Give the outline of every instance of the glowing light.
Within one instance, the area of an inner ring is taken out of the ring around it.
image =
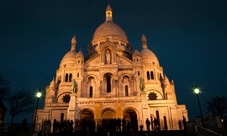
[[[36,97],[39,98],[42,96],[41,90],[40,92],[39,90],[36,94]]]
[[[197,94],[201,93],[200,92],[199,88],[196,86],[195,85],[194,92]]]
[[[106,17],[112,17],[112,12],[110,11],[106,11]]]

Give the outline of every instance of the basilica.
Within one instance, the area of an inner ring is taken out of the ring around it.
[[[112,7],[108,4],[105,11],[106,17],[104,23],[97,27],[93,34],[90,42],[87,47],[87,54],[85,57],[80,49],[77,53],[77,41],[76,36],[72,36],[70,50],[64,56],[60,62],[59,68],[56,71],[56,75],[46,88],[45,100],[43,109],[38,109],[36,118],[36,122],[41,124],[45,120],[50,120],[51,122],[58,121],[70,120],[74,122],[74,128],[79,127],[76,122],[82,121],[86,128],[89,128],[93,131],[98,131],[99,126],[106,127],[106,124],[110,121],[119,119],[123,121],[130,122],[134,130],[138,130],[140,126],[144,125],[144,130],[146,130],[146,120],[150,121],[152,130],[154,128],[153,123],[155,119],[161,130],[178,130],[183,116],[188,120],[188,113],[185,104],[178,104],[173,80],[170,81],[163,71],[163,67],[161,66],[157,57],[149,48],[145,34],[141,35],[141,50],[132,50],[132,47],[123,29],[113,21]]]

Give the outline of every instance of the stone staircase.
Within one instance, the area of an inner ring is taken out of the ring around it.
[[[83,132],[85,133],[80,132],[74,133],[54,133],[56,134],[52,133],[47,136],[199,136],[194,133],[186,131],[180,130],[174,130],[172,131],[159,131],[157,132],[153,131],[147,132],[149,131],[145,131],[139,132],[141,131],[135,132],[111,132],[109,133],[105,132],[101,133],[99,132],[89,133]]]

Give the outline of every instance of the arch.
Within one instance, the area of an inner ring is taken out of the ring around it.
[[[111,84],[113,76],[111,73],[106,73],[104,76],[104,78],[106,82],[106,91],[107,93],[111,93],[112,89],[112,84]]]
[[[123,124],[126,123],[130,122],[131,124],[131,129],[137,131],[138,129],[138,121],[137,117],[138,119],[138,114],[136,112],[133,108],[129,108],[129,107],[123,111],[123,119],[122,123],[124,123],[121,125],[125,126],[127,124]],[[123,132],[126,128],[123,127]],[[128,127],[127,129],[129,129]]]
[[[87,82],[96,81],[95,80],[95,78],[93,76],[89,76],[87,80]],[[96,82],[94,82],[94,83],[95,83]]]
[[[129,79],[130,82],[132,80],[130,75],[126,73],[124,73],[119,76],[121,81],[123,81],[123,80],[126,75]]]
[[[90,111],[93,115],[94,113],[94,107],[93,106],[89,106],[89,108],[86,104],[86,106],[79,107],[81,110],[77,112],[79,116],[83,113],[82,112],[86,111]],[[80,117],[79,119],[81,119]]]
[[[166,116],[163,116],[164,125],[164,129],[167,130],[168,130],[167,120]]]
[[[68,73],[66,73],[65,76],[65,82],[68,82]]]
[[[72,82],[72,73],[70,73],[69,76],[69,82]]]
[[[87,80],[85,81],[89,81],[89,78],[93,77],[95,81],[97,78],[95,75],[91,74],[92,75],[88,75],[85,79]]]
[[[151,80],[154,80],[154,72],[152,71],[150,71]]]
[[[156,115],[156,119],[158,120],[158,124],[160,127],[160,115],[159,110],[157,110],[155,111]]]
[[[101,113],[102,125],[103,129],[109,129],[107,130],[115,131],[116,129],[115,127],[114,129],[116,117],[116,113],[115,110],[114,110],[111,108],[106,108],[102,110]]]
[[[154,120],[156,117],[152,114],[150,115],[151,125],[151,130],[154,130]]]
[[[60,98],[64,98],[62,97],[68,94],[69,95],[72,93],[70,92],[64,92],[60,94],[57,96],[57,102],[62,102],[61,103],[63,102],[58,100],[60,100]]]
[[[101,118],[104,120],[111,119],[116,119],[116,115],[114,111],[109,109],[105,110],[102,114]]]
[[[82,125],[81,127],[82,131],[85,131],[88,127],[90,131],[94,131],[95,130],[95,126],[94,115],[93,111],[87,108],[86,108],[82,110],[81,109],[79,116],[81,123],[82,121]]]
[[[130,77],[128,75],[124,75],[122,78],[122,82],[127,82],[126,80],[127,78],[129,83],[130,81]]]
[[[129,94],[128,85],[125,85],[125,96],[129,96]]]
[[[158,100],[163,99],[163,94],[159,91],[155,89],[151,88],[148,88],[146,91],[147,95],[146,93],[148,101],[150,99],[148,97],[150,93],[155,93],[157,95],[157,99],[160,99]]]
[[[111,76],[107,75],[109,76],[106,76],[106,79],[107,91],[108,92],[110,93],[111,91]]]
[[[90,86],[89,93],[89,97],[92,97],[93,95],[93,86]]]
[[[148,70],[147,73],[147,80],[150,80],[150,74]]]
[[[60,116],[60,120],[61,122],[64,121],[64,113],[61,113]]]
[[[116,116],[116,110],[112,108],[108,107],[104,107],[101,109],[100,116],[101,114],[101,118],[103,114],[107,111],[112,111]]]
[[[77,77],[79,77],[79,73],[77,73]]]

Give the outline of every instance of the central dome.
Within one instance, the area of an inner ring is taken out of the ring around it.
[[[129,43],[127,39],[127,37],[123,29],[118,25],[113,22],[112,13],[112,9],[108,3],[108,5],[106,9],[106,21],[99,26],[95,31],[92,38],[91,43],[93,44],[99,41],[105,40],[107,39],[111,39],[118,40],[122,41],[126,43]]]
[[[98,27],[95,31],[93,36],[92,43],[96,43],[95,42],[105,39],[104,40],[107,38],[111,38],[121,40],[127,43],[128,43],[127,37],[125,33],[122,28],[113,22],[111,21],[107,21],[105,22]]]

